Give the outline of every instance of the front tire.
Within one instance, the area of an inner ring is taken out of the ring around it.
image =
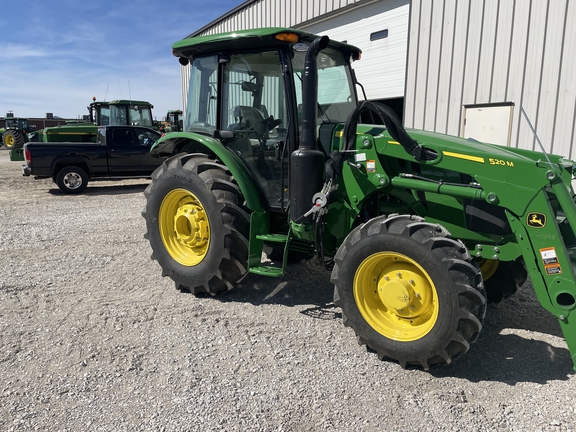
[[[528,277],[527,270],[521,257],[514,261],[505,261],[482,259],[478,263],[482,273],[487,296],[488,303],[497,303],[512,296],[518,289],[524,285]]]
[[[60,189],[62,191],[67,194],[78,194],[84,191],[88,184],[88,176],[84,170],[75,166],[69,166],[61,169],[57,174],[54,181]]]
[[[163,276],[169,276],[175,283],[177,289],[190,291],[195,294],[206,293],[213,295],[229,290],[247,274],[248,256],[249,214],[242,208],[244,199],[238,186],[225,166],[203,154],[181,154],[168,159],[152,175],[152,181],[145,191],[146,204],[142,214],[146,221],[147,229],[145,236],[149,241],[153,251],[152,256],[162,266]]]
[[[376,218],[352,231],[338,250],[331,279],[335,286],[334,301],[342,310],[344,324],[354,329],[360,343],[376,351],[380,359],[388,358],[397,362],[404,368],[414,366],[428,369],[435,364],[448,363],[467,351],[479,335],[486,310],[486,299],[480,272],[463,244],[449,237],[449,233],[441,225],[427,223],[418,216],[398,215],[387,218],[383,217]]]

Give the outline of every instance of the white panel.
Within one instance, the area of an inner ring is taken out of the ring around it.
[[[465,108],[465,119],[462,137],[467,138],[472,138],[478,141],[506,146],[509,144],[509,140],[511,125],[511,119],[513,111],[513,106],[495,106],[485,107],[469,107]]]
[[[315,34],[326,35],[333,39],[343,41],[359,47],[362,51],[362,59],[353,65],[358,79],[363,85],[370,100],[403,97],[404,93],[409,11],[409,0],[387,0],[373,3],[353,9],[349,12],[320,22],[298,27]],[[388,30],[388,38],[371,41],[370,34],[384,29]]]

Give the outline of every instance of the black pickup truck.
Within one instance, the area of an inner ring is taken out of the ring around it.
[[[24,155],[26,164],[21,167],[23,175],[38,178],[51,178],[63,192],[70,194],[77,194],[82,192],[87,186],[89,179],[103,179],[136,178],[150,177],[153,172],[164,160],[150,156],[150,147],[162,136],[159,132],[149,128],[133,126],[99,126],[98,131],[98,138],[96,143],[78,143],[64,142],[54,143],[32,142],[24,144]]]

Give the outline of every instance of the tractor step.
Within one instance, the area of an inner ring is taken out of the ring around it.
[[[261,240],[265,242],[276,243],[286,243],[288,238],[288,236],[284,234],[258,234],[257,236],[256,234],[256,239]]]
[[[283,276],[285,272],[283,268],[282,267],[266,266],[258,266],[254,267],[251,267],[249,270],[250,273],[252,273],[265,276],[278,277]]]
[[[286,265],[284,261],[280,266],[268,265],[261,263],[259,265],[251,266],[248,272],[265,276],[279,277],[284,275],[286,270]],[[282,234],[276,234],[266,233],[264,234],[258,234],[254,237],[263,243],[271,244],[280,244],[285,245],[289,240],[288,235]]]

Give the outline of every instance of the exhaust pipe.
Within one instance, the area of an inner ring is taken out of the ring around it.
[[[326,35],[315,39],[309,47],[305,59],[302,88],[302,127],[299,148],[292,153],[290,159],[290,167],[291,171],[289,184],[290,204],[290,220],[297,223],[310,222],[313,216],[302,217],[313,206],[313,196],[322,189],[324,181],[324,153],[318,149],[316,131],[318,79],[317,69],[317,59],[319,52],[328,46],[329,39]]]

